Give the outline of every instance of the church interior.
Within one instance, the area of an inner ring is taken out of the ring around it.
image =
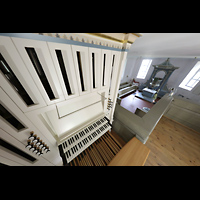
[[[200,66],[200,33],[195,33],[0,33],[0,166],[200,166]]]

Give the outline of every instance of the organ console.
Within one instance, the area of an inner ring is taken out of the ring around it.
[[[59,148],[60,154],[63,159],[64,163],[68,163],[72,160],[88,147],[111,128],[111,126],[108,119],[105,117],[96,121],[92,124],[90,126],[86,127],[72,136],[68,138],[59,145]]]
[[[0,153],[0,158],[9,164],[34,165],[67,165],[71,166],[88,165],[107,165],[120,150],[122,147],[109,131],[111,131],[117,95],[123,69],[125,67],[127,52],[131,45],[138,36],[130,33],[102,34],[79,34],[73,33],[53,34],[18,34],[0,33],[0,40],[0,115],[1,137],[24,151],[23,158],[19,158],[12,155],[12,159],[7,159]],[[33,151],[32,157],[29,162],[25,153],[29,155]],[[18,87],[14,87],[14,81],[10,82],[11,78],[16,81]],[[45,139],[45,144],[40,138]],[[22,148],[22,144],[27,148]],[[8,155],[8,151],[4,154]]]

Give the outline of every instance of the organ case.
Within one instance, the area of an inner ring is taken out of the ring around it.
[[[8,98],[21,110],[18,111],[28,122],[26,125],[27,130],[23,132],[24,136],[19,137],[19,134],[13,134],[6,128],[9,124],[1,126],[2,130],[1,134],[6,131],[9,135],[11,134],[17,141],[20,140],[22,144],[27,145],[24,138],[32,131],[42,138],[44,138],[49,142],[49,146],[51,150],[47,155],[41,155],[32,165],[37,165],[38,161],[42,159],[46,160],[51,165],[60,165],[62,161],[58,155],[62,157],[67,152],[64,159],[69,163],[71,158],[68,159],[70,151],[77,154],[74,158],[86,150],[84,149],[94,143],[98,143],[97,139],[106,133],[111,128],[116,99],[122,71],[127,55],[127,50],[82,42],[70,41],[66,39],[55,38],[33,34],[14,34],[10,35],[0,36],[0,52],[8,62],[12,70],[15,74],[30,96],[34,104],[28,107],[6,79],[1,72],[0,86],[4,92],[8,94]],[[108,107],[108,99],[113,102],[112,108]],[[66,148],[73,144],[72,151]],[[0,119],[0,123],[4,124],[6,120]],[[30,165],[30,163],[23,162],[24,165]],[[5,100],[1,98],[2,103]],[[62,150],[59,153],[58,149]]]

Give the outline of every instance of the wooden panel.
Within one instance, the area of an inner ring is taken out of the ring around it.
[[[135,113],[136,109],[138,108],[142,110],[144,108],[142,107],[147,107],[151,109],[154,105],[154,104],[138,98],[134,96],[138,93],[138,89],[135,93],[123,98],[122,99],[120,105],[121,106],[133,113]]]
[[[75,45],[71,45],[74,62],[76,74],[76,76],[78,84],[79,91],[80,95],[82,95],[87,94],[91,92],[91,86],[90,81],[91,83],[90,77],[91,69],[90,71],[89,62],[89,58],[88,47],[84,47]],[[81,79],[81,73],[82,75],[82,82]],[[79,58],[78,54],[78,51],[80,56]],[[84,89],[82,85],[82,83],[84,85]]]
[[[108,166],[143,166],[150,152],[150,150],[136,138],[135,137],[129,141],[120,151],[113,159],[109,164]]]
[[[89,48],[89,56],[90,72],[90,78],[91,82],[90,80],[91,90],[92,92],[95,91],[99,90],[101,88],[102,72],[101,74],[102,68],[103,66],[101,65],[102,57],[101,53],[101,49],[93,48]]]
[[[74,62],[72,55],[71,47],[70,45],[57,43],[47,42],[55,67],[61,86],[64,92],[65,98],[66,99],[74,98],[75,97],[79,96],[79,93],[75,69]],[[60,65],[57,58],[55,50],[61,50],[64,63],[68,79],[72,94],[69,95],[67,92],[63,76],[61,72]]]
[[[0,52],[6,61],[17,78],[22,85],[25,90],[33,101],[35,105],[27,106],[26,104],[22,99],[21,97],[13,88],[9,81],[8,82],[0,69],[0,85],[3,89],[9,96],[18,106],[23,112],[25,112],[40,108],[46,105],[40,93],[29,72],[20,56],[11,39],[7,37],[0,36]]]
[[[102,60],[101,64],[102,64],[101,72],[102,76],[100,77],[102,77],[101,82],[101,89],[103,89],[109,87],[109,83],[111,70],[111,51],[107,50],[102,50],[102,57],[101,55]]]
[[[16,38],[11,38],[14,43],[24,62],[34,81],[41,93],[45,101],[48,105],[62,101],[65,99],[63,93],[61,86],[59,82],[53,62],[46,42],[42,41],[37,41],[28,39]],[[51,88],[55,97],[55,99],[50,100],[50,99],[40,79],[26,50],[25,47],[30,48],[34,48],[40,63],[48,81]]]

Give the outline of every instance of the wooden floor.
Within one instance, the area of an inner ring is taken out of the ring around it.
[[[200,134],[195,131],[184,126],[163,116],[151,134],[145,145],[150,149],[150,153],[146,161],[145,166],[200,166]]]

